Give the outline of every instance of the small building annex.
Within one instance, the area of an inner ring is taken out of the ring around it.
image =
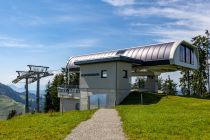
[[[198,57],[198,53],[197,48],[185,41],[180,41],[176,42],[172,42],[157,44],[143,46],[139,46],[132,48],[123,49],[97,53],[79,56],[71,57],[69,59],[66,66],[68,73],[74,72],[79,73],[79,85],[58,88],[58,95],[61,99],[60,104],[60,109],[64,111],[76,109],[85,110],[94,108],[98,106],[103,107],[112,107],[122,102],[125,97],[129,95],[131,88],[131,78],[134,76],[147,76],[144,89],[139,90],[157,92],[157,86],[158,76],[162,73],[175,71],[185,69],[197,69],[199,65]]]

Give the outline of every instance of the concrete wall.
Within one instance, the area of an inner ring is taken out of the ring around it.
[[[100,89],[98,88],[107,89],[114,89],[115,87],[115,77],[116,79],[115,73],[116,69],[115,66],[115,62],[112,62],[108,63],[101,63],[95,64],[81,65],[80,67],[80,88],[91,88]],[[101,70],[107,70],[108,74],[108,78],[101,78]],[[92,74],[94,73],[98,73],[100,75],[98,76],[81,76],[83,74]]]
[[[63,98],[60,98],[60,111],[62,111],[62,107],[63,105],[63,109],[64,113],[66,111],[72,110],[76,110],[76,104],[79,104],[80,102],[80,100],[79,99],[65,98],[61,99]]]
[[[130,84],[131,68],[131,64],[123,62],[108,62],[106,63],[98,63],[94,64],[82,65],[80,67],[80,90],[81,95],[80,104],[80,109],[83,110],[88,109],[88,96],[90,96],[94,94],[107,94],[108,96],[108,107],[112,107],[116,105],[114,104],[118,104],[129,94],[130,88]],[[101,70],[107,70],[108,76],[107,78],[101,78]],[[127,70],[128,78],[123,78],[124,74],[123,70]],[[84,74],[95,74],[98,76],[81,76]]]
[[[118,73],[117,78],[117,97],[116,104],[118,104],[122,101],[123,101],[124,98],[127,97],[131,89],[131,75],[132,65],[129,63],[122,62],[118,62],[117,65],[117,75]],[[124,74],[124,71],[122,70],[127,70],[128,77],[127,78],[123,78]]]

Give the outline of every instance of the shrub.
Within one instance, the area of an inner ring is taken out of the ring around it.
[[[17,115],[17,111],[15,110],[11,110],[8,115],[7,118],[8,121],[10,119]]]

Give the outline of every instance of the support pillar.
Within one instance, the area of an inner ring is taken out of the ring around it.
[[[158,90],[158,76],[156,75],[150,75],[146,77],[148,78],[147,79],[145,85],[147,90],[148,88],[148,91],[155,92],[159,91]]]
[[[25,95],[26,93],[25,98],[25,113],[28,113],[29,111],[29,102],[28,98],[29,100],[28,96],[29,92],[28,94],[28,78],[26,78],[25,91]]]
[[[37,91],[36,96],[36,112],[40,112],[39,105],[39,101],[40,97],[39,99],[40,93],[40,75],[38,72],[37,77],[37,89],[36,93]]]

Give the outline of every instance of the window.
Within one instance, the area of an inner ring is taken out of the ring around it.
[[[186,63],[190,64],[194,64],[194,57],[193,50],[191,48],[183,47],[185,46],[180,46],[180,61]]]
[[[123,78],[128,78],[128,74],[127,70],[123,70],[124,76],[123,74]]]
[[[186,63],[191,64],[191,50],[188,48],[186,48]]]
[[[180,47],[180,60],[181,62],[185,62],[185,47],[181,46]]]
[[[194,64],[194,54],[192,49],[190,54],[191,56],[191,64]]]
[[[107,70],[101,70],[101,78],[107,78],[108,76]]]

